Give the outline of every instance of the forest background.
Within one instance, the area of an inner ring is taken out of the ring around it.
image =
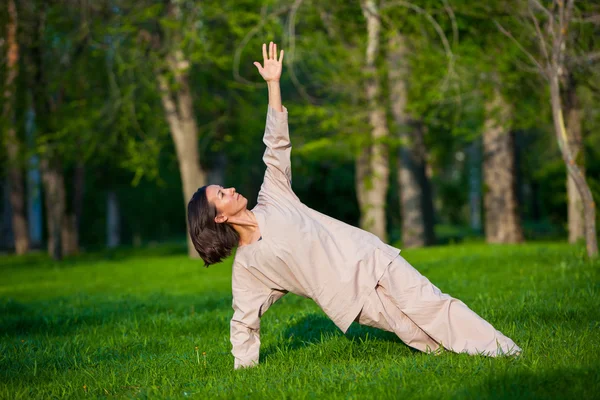
[[[2,89],[1,208],[0,248],[21,254],[40,248],[56,260],[87,250],[186,240],[185,206],[195,189],[209,183],[233,186],[254,204],[264,173],[262,137],[267,109],[267,91],[252,63],[260,60],[262,43],[274,41],[286,52],[282,83],[283,104],[288,108],[292,144],[293,188],[305,204],[338,219],[371,231],[402,249],[470,240],[492,243],[518,243],[537,240],[586,241],[588,255],[597,255],[595,205],[600,197],[600,85],[599,6],[593,2],[493,1],[253,1],[236,1],[8,0],[0,8],[0,72]]]

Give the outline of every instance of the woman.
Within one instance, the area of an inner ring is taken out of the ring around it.
[[[284,52],[277,57],[277,46],[271,42],[268,51],[263,43],[264,64],[253,63],[268,85],[269,100],[264,141],[266,148],[263,159],[267,167],[255,209],[247,210],[247,199],[232,188],[224,188],[218,185],[204,186],[195,193],[188,205],[190,235],[196,249],[207,265],[219,262],[237,248],[232,274],[233,307],[234,313],[231,323],[231,339],[235,368],[251,366],[258,363],[260,342],[259,335],[260,318],[272,304],[288,292],[313,299],[344,333],[353,321],[393,332],[407,345],[425,352],[434,352],[442,346],[453,351],[492,356],[519,354],[521,350],[516,344],[471,310],[462,302],[442,292],[399,255],[400,250],[385,244],[375,235],[324,215],[304,205],[293,192],[290,159],[291,148],[287,120],[287,109],[282,106],[279,83]]]

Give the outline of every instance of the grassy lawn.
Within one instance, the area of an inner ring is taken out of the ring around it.
[[[344,336],[312,301],[288,294],[264,315],[261,328],[261,366],[234,372],[229,340],[229,320],[232,314],[230,284],[231,261],[206,269],[199,262],[187,259],[181,247],[170,246],[89,254],[55,264],[42,255],[0,257],[0,395],[1,399],[69,397],[74,398],[116,397],[125,398],[436,398],[555,398],[582,399],[600,396],[600,262],[586,262],[584,247],[558,243],[537,243],[520,246],[491,246],[472,244],[403,251],[402,255],[444,292],[458,298],[523,348],[524,353],[519,359],[491,358],[446,352],[436,357],[410,349],[392,334],[354,324]]]

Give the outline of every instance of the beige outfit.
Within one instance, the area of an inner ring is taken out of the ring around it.
[[[385,244],[375,235],[322,214],[302,204],[291,188],[290,143],[287,120],[287,109],[280,113],[269,106],[264,137],[266,148],[263,158],[267,168],[254,210],[263,240],[237,248],[232,273],[232,285],[234,314],[231,323],[232,352],[235,358],[235,368],[252,365],[258,362],[260,343],[259,332],[260,318],[272,304],[288,292],[313,299],[344,333],[362,311],[363,321],[388,330],[391,324],[401,339],[421,346],[423,329],[437,342],[465,343],[470,351],[470,339],[478,343],[492,340],[496,331],[487,323],[463,305],[471,314],[466,313],[460,306],[459,301],[441,293],[423,277],[411,276],[414,284],[403,285],[404,275],[412,272],[405,269],[405,265],[411,268],[399,255],[400,250]],[[382,325],[382,319],[377,317],[379,306],[387,304],[390,310],[392,304],[401,309],[403,304],[410,309],[404,322],[393,319],[399,315],[398,311],[387,311],[386,320],[388,325]],[[482,324],[480,320],[489,326],[487,331],[478,328],[464,329],[447,325],[452,322],[462,325]],[[386,301],[378,303],[373,296],[383,296],[387,289]],[[460,311],[456,318],[450,318],[455,311]],[[476,337],[461,337],[475,332]],[[511,341],[500,334],[501,339]]]
[[[509,355],[521,352],[521,348],[473,311],[461,301],[442,292],[399,255],[389,266],[379,281],[375,291],[368,296],[356,321],[362,324],[371,326],[395,333],[404,343],[416,349],[426,352],[438,350],[441,344],[446,349],[459,353],[478,354],[489,356]]]

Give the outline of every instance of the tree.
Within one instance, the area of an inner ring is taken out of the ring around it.
[[[398,183],[400,194],[400,206],[402,218],[402,241],[404,247],[419,247],[434,243],[433,220],[433,206],[428,177],[426,173],[426,152],[424,140],[424,134],[425,126],[422,121],[409,114],[407,107],[410,76],[407,41],[405,36],[392,29],[388,43],[388,74],[391,111],[396,124],[401,142],[398,156],[399,166]]]
[[[3,108],[2,112],[3,126],[5,133],[5,144],[9,162],[9,178],[10,202],[12,210],[12,224],[14,236],[15,250],[17,254],[25,254],[29,249],[29,242],[25,202],[25,195],[23,175],[21,144],[17,134],[15,119],[16,87],[16,82],[19,66],[19,44],[17,39],[18,17],[16,5],[14,0],[8,0],[8,17],[6,42],[7,52],[6,75],[3,93]]]
[[[568,134],[568,145],[575,161],[585,176],[585,162],[583,142],[582,116],[583,112],[580,100],[577,91],[577,84],[574,74],[571,70],[567,75],[563,75],[563,82],[565,103],[566,127]],[[575,181],[567,171],[566,182],[567,191],[568,229],[569,242],[574,243],[581,239],[585,239],[585,224],[583,203]]]
[[[483,169],[485,188],[484,196],[485,218],[485,234],[487,243],[518,243],[523,241],[523,236],[516,193],[516,173],[514,147],[514,140],[510,131],[513,111],[511,106],[502,95],[498,86],[495,86],[486,105],[486,118],[483,135]]]
[[[166,118],[169,124],[171,136],[175,145],[183,189],[184,205],[187,210],[187,204],[196,190],[206,184],[206,173],[200,165],[198,151],[198,131],[195,113],[193,107],[192,94],[189,82],[190,61],[185,55],[182,48],[182,35],[181,28],[178,24],[176,29],[165,32],[163,39],[171,38],[163,41],[165,62],[162,70],[158,72],[157,77],[160,94]],[[168,7],[168,16],[174,21],[184,22],[184,15],[177,2],[169,2]],[[190,235],[186,235],[188,244],[188,255],[195,258],[199,257],[191,241]]]
[[[107,4],[103,2],[89,3],[81,7],[73,7],[66,2],[23,1],[23,27],[24,60],[27,90],[31,95],[36,128],[34,153],[39,155],[45,203],[48,252],[56,259],[79,252],[80,223],[83,212],[84,178],[85,174],[84,163],[94,156],[95,141],[105,143],[107,138],[95,134],[100,130],[98,122],[102,103],[106,100],[104,85],[100,83],[104,75],[98,74],[104,64],[98,62],[104,55],[97,43],[92,46],[92,38],[98,17],[105,14]]]
[[[151,47],[150,62],[153,67],[163,110],[176,151],[182,186],[184,209],[194,193],[200,187],[207,184],[207,171],[210,167],[206,168],[200,163],[198,126],[190,73],[194,63],[207,61],[200,58],[207,55],[208,49],[212,43],[208,41],[203,43],[200,37],[205,34],[204,30],[210,23],[210,6],[202,7],[188,1],[166,1],[163,9],[159,9],[155,16],[160,27],[152,31],[144,29],[139,37]],[[199,257],[192,244],[190,236],[186,234],[189,256],[193,258]],[[209,35],[216,34],[216,30]],[[187,217],[185,223],[187,228]]]
[[[595,203],[590,189],[582,170],[577,163],[570,145],[570,135],[565,124],[563,105],[565,103],[561,89],[563,77],[568,76],[569,68],[575,60],[580,59],[591,61],[591,54],[587,53],[580,57],[574,56],[573,42],[577,32],[571,32],[571,27],[574,23],[574,0],[553,0],[549,9],[536,0],[529,0],[527,8],[531,23],[528,27],[534,30],[533,34],[538,43],[537,57],[516,40],[513,35],[497,22],[499,29],[516,42],[526,53],[538,72],[547,82],[549,89],[555,135],[562,157],[569,175],[573,180],[582,199],[585,219],[585,234],[587,254],[591,258],[597,258],[598,252],[596,229],[596,218]]]
[[[371,127],[372,144],[361,151],[356,160],[356,172],[357,194],[361,210],[361,227],[375,234],[386,242],[387,236],[385,222],[386,201],[389,173],[389,164],[387,147],[385,140],[389,135],[386,119],[385,110],[382,104],[381,96],[380,81],[375,63],[379,50],[379,46],[381,26],[376,2],[372,0],[366,0],[361,2],[362,9],[367,23],[368,42],[367,42],[365,70],[366,76],[365,87],[369,110],[369,120]]]

